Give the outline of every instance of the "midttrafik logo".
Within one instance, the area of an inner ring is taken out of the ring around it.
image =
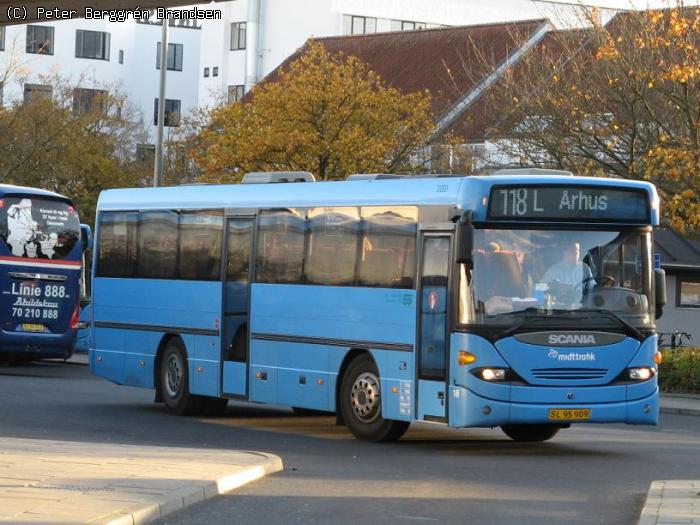
[[[554,349],[550,349],[548,353],[548,357],[560,361],[595,361],[596,357],[594,353],[590,352],[584,353],[571,352],[567,353],[561,353]]]

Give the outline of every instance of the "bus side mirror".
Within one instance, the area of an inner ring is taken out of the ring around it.
[[[83,253],[84,252],[92,249],[92,235],[90,226],[86,224],[80,224],[81,236],[81,240]]]
[[[473,260],[473,246],[474,228],[472,222],[472,211],[468,211],[463,214],[457,226],[456,245],[457,263],[471,265]]]
[[[656,317],[657,319],[661,317],[663,313],[663,308],[667,303],[666,280],[665,271],[662,269],[655,269],[654,274]]]

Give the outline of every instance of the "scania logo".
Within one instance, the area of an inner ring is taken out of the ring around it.
[[[548,334],[548,340],[549,344],[558,345],[596,345],[596,340],[593,334],[555,334]]]

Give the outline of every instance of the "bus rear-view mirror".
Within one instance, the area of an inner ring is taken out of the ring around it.
[[[457,226],[456,239],[456,246],[457,262],[461,264],[466,264],[470,265],[472,261],[474,230],[472,223],[472,212],[470,211],[464,213]]]
[[[661,317],[663,313],[663,308],[667,303],[666,281],[665,270],[656,268],[654,271],[655,298],[656,312],[656,317],[657,319]]]
[[[80,227],[81,232],[81,236],[82,250],[87,251],[92,248],[92,235],[90,226],[86,224],[81,224]]]

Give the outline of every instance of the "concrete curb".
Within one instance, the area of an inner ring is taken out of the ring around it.
[[[665,525],[686,524],[690,525],[700,523],[700,480],[658,480],[651,483],[645,504],[642,510],[638,525]]]
[[[660,413],[673,414],[679,415],[700,416],[700,409],[685,408],[665,407],[660,407]]]
[[[280,457],[266,453],[254,452],[254,454],[266,457],[265,461],[235,474],[225,476],[203,485],[182,489],[173,494],[169,494],[163,500],[141,505],[126,512],[108,516],[88,523],[98,525],[141,525],[146,524],[200,502],[226,493],[271,474],[283,470],[283,463]]]

